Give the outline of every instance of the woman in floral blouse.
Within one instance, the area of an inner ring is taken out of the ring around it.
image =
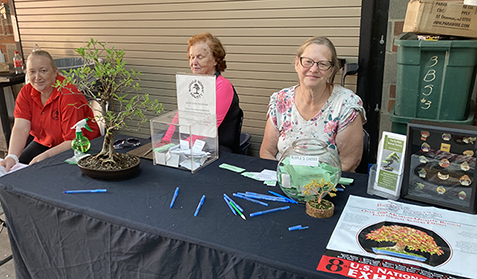
[[[343,171],[354,171],[360,162],[363,146],[363,130],[362,126],[366,121],[365,112],[363,108],[361,99],[352,91],[340,86],[333,84],[334,78],[340,67],[335,48],[330,40],[324,37],[315,37],[308,40],[298,49],[295,61],[295,69],[298,75],[299,84],[275,93],[270,97],[267,116],[267,122],[260,152],[260,158],[278,160],[283,152],[297,139],[306,138],[313,138],[325,141],[330,147],[338,150]]]

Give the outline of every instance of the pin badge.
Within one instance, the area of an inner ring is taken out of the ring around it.
[[[442,139],[446,141],[449,141],[451,139],[451,135],[447,133],[443,133],[445,134],[442,134]]]
[[[472,182],[472,181],[469,176],[465,175],[463,175],[460,179],[460,181],[459,179],[461,185],[465,186],[469,186]]]
[[[470,144],[468,143],[474,144],[475,140],[476,142],[476,137],[464,137],[463,140],[465,143]]]
[[[449,178],[449,174],[443,174],[440,172],[438,172],[437,175],[439,179],[443,180],[447,180]]]
[[[423,168],[419,170],[418,173],[419,177],[424,178],[426,178],[426,175],[427,173]]]
[[[458,197],[459,199],[464,200],[465,200],[467,195],[464,191],[460,191],[462,192],[459,192]]]
[[[466,156],[470,156],[471,158],[474,154],[474,151],[472,150],[467,150],[462,153]]]
[[[450,152],[451,145],[446,143],[441,143],[441,145],[440,150],[444,152]]]
[[[431,134],[427,131],[421,131],[421,140],[426,141],[426,140],[430,135]]]
[[[421,150],[424,152],[429,152],[430,150],[430,145],[426,143],[423,143],[421,146]]]
[[[450,164],[450,162],[446,159],[442,159],[439,163],[440,166],[444,168],[447,168]]]
[[[425,156],[421,155],[419,158],[419,161],[422,163],[427,163],[429,161]]]
[[[465,161],[464,161],[460,166],[463,171],[468,171],[470,168],[469,164]]]
[[[440,187],[437,187],[436,191],[440,194],[444,194],[446,191],[446,189],[442,186],[438,186]]]

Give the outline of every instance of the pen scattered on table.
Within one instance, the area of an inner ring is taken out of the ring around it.
[[[229,201],[229,204],[235,209],[242,219],[246,220],[246,218],[243,214],[232,202],[233,201]]]
[[[243,193],[239,192],[237,193],[248,198],[263,200],[273,201],[286,203],[290,203],[292,202],[288,199],[281,197],[274,196],[251,192],[247,192]]]
[[[298,225],[290,227],[288,229],[289,231],[302,230],[310,228],[307,226],[304,227],[301,225]]]
[[[198,205],[194,214],[194,216],[195,218],[198,214],[200,209],[203,204],[205,199],[205,195],[203,195]]]
[[[278,197],[281,197],[287,200],[292,203],[297,204],[298,204],[298,202],[294,200],[284,196],[275,192],[269,190],[268,192]]]
[[[260,204],[266,206],[268,206],[268,204],[264,202],[259,201],[252,198],[247,197],[240,193],[234,193],[233,196],[243,199],[247,200],[248,201]]]
[[[233,200],[226,194],[224,192],[223,196],[224,194],[224,197],[226,197],[228,201],[232,202],[233,205],[239,209],[239,211],[243,212],[244,211],[242,207],[241,207]]]
[[[177,197],[179,191],[179,187],[176,187],[175,191],[174,192],[173,197],[170,204],[170,208],[172,208]]]
[[[250,214],[250,218],[251,217],[257,216],[265,214],[279,211],[286,210],[290,208],[290,206],[286,206],[282,207],[271,209],[268,210],[255,212]]]
[[[236,211],[234,209],[228,199],[224,196],[223,198],[225,202],[228,206],[234,215],[237,215]]]
[[[68,190],[63,192],[67,194],[86,193],[102,193],[107,192],[107,189],[92,189],[90,190]]]

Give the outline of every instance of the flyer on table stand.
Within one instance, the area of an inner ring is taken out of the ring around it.
[[[475,215],[428,206],[420,206],[389,200],[379,200],[354,196],[350,196],[331,237],[327,246],[327,250],[316,269],[355,278],[414,278],[418,279],[437,278],[476,278],[477,268],[477,216]]]
[[[371,186],[373,191],[368,191],[368,193],[391,199],[397,200],[400,195],[402,181],[404,168],[404,163],[406,144],[406,136],[399,134],[387,132],[383,132],[382,138],[379,145],[377,162],[376,167],[376,174],[374,184],[369,186]]]

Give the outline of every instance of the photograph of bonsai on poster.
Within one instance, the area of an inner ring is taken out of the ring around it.
[[[335,273],[354,278],[417,278],[421,279],[434,278],[475,278],[477,271],[477,216],[465,213],[426,206],[420,206],[402,203],[391,200],[378,200],[354,196],[350,196],[327,246],[327,250],[318,265],[317,270]]]

